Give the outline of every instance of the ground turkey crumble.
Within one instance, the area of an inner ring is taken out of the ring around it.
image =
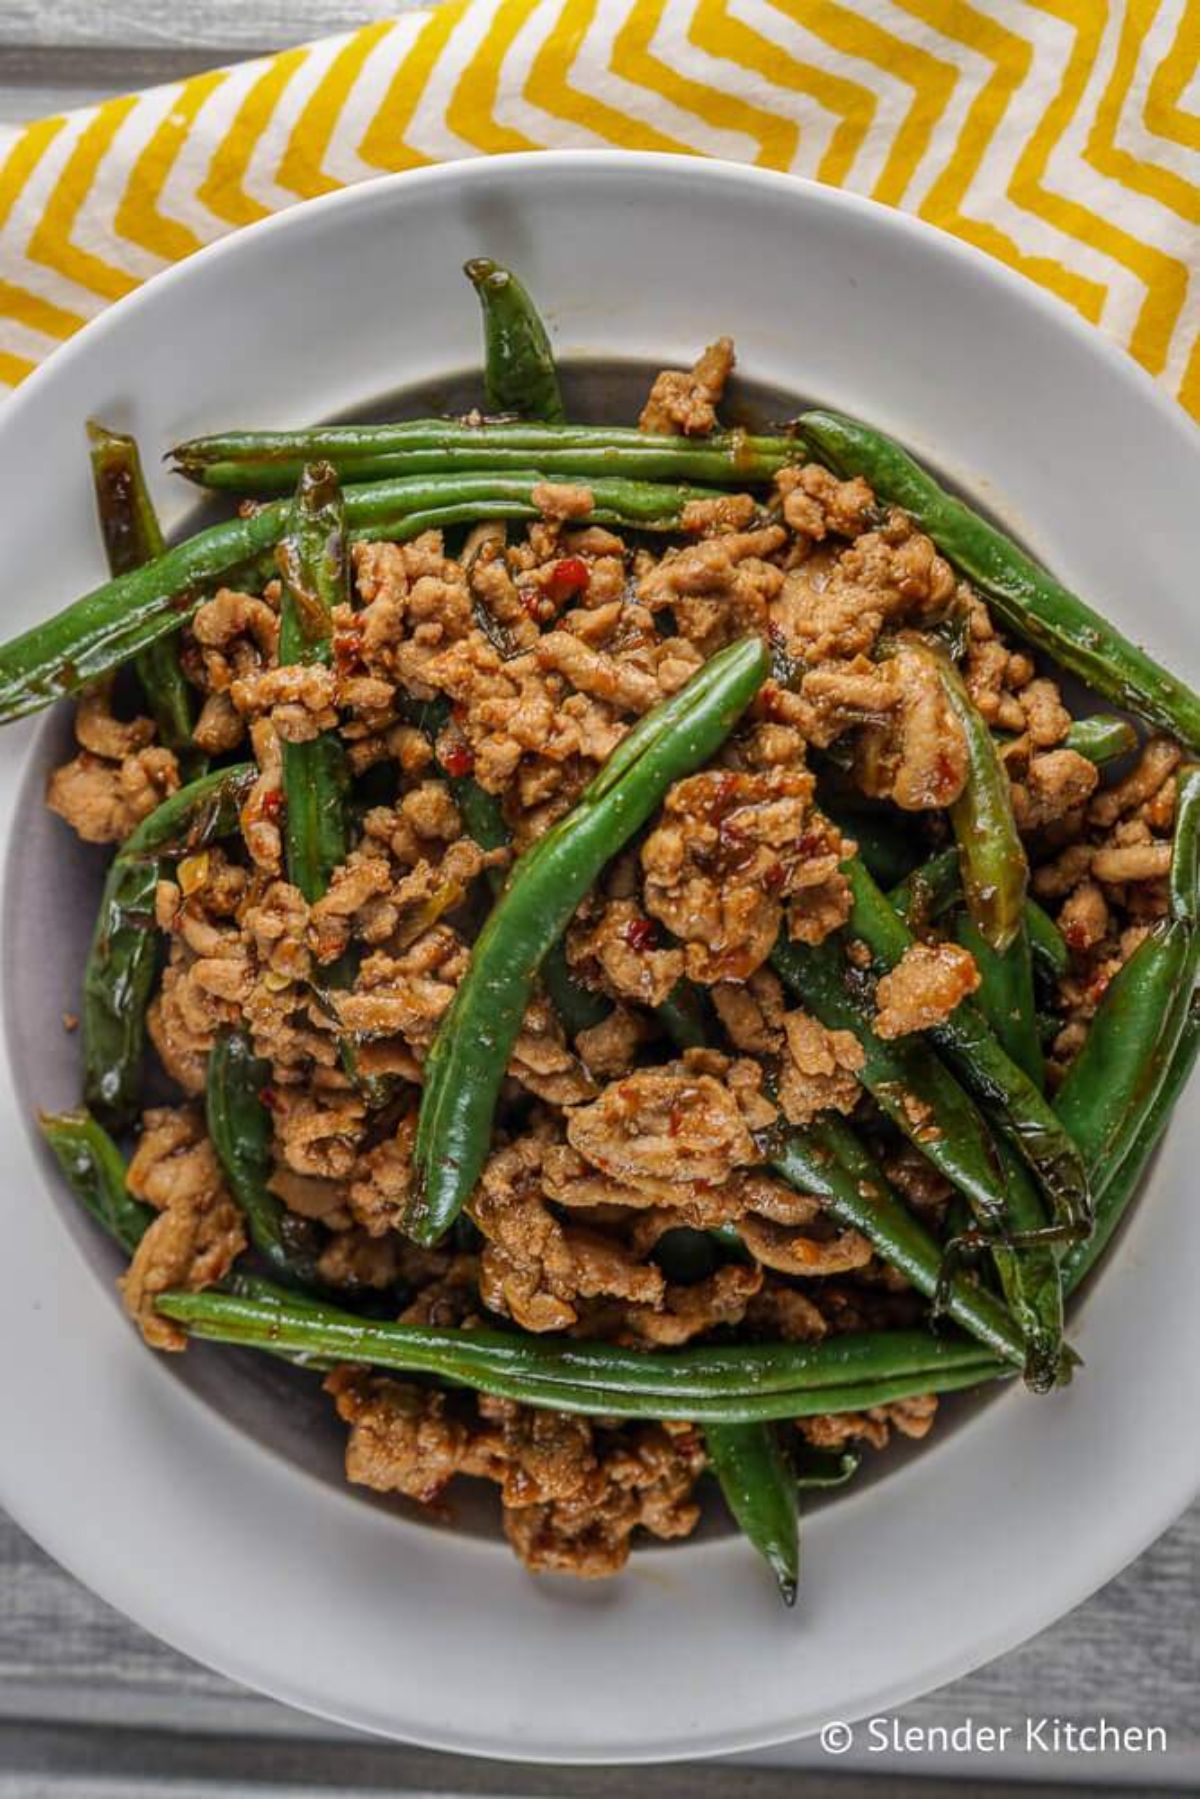
[[[767,490],[691,501],[675,536],[651,541],[595,523],[586,485],[540,482],[533,524],[353,546],[354,595],[336,611],[330,666],[279,667],[279,583],[210,593],[180,635],[181,665],[196,694],[198,748],[256,764],[238,836],[163,865],[153,901],[163,957],[146,1024],[156,1058],[178,1101],[144,1111],[128,1186],[155,1214],[121,1284],[128,1309],[155,1348],[182,1350],[184,1334],[154,1311],[157,1293],[220,1283],[247,1253],[245,1227],[203,1123],[207,1061],[220,1034],[239,1026],[266,1067],[271,1192],[312,1254],[322,1287],[409,1322],[466,1330],[488,1324],[660,1350],[724,1339],[817,1341],[833,1332],[918,1324],[925,1303],[860,1235],[770,1171],[781,1133],[840,1115],[868,1133],[898,1194],[935,1233],[944,1231],[951,1189],[863,1100],[861,1042],[792,1003],[768,963],[781,932],[802,949],[845,937],[852,896],[842,869],[862,807],[900,818],[918,854],[938,848],[968,775],[966,740],[912,634],[936,628],[956,649],[971,699],[998,735],[1038,899],[1055,914],[1071,954],[1049,1038],[1049,1080],[1061,1080],[1113,975],[1165,910],[1179,745],[1154,736],[1109,777],[1064,743],[1071,721],[1056,683],[1001,634],[983,604],[908,517],[798,455]],[[748,632],[770,644],[773,673],[719,756],[672,786],[648,827],[604,872],[565,932],[565,963],[596,1009],[572,1036],[542,989],[531,998],[506,1071],[491,1152],[454,1243],[420,1251],[403,1235],[424,1066],[490,898],[516,856],[568,810],[629,730],[721,648]],[[696,1526],[704,1441],[689,1424],[595,1422],[344,1366],[325,1381],[348,1436],[349,1479],[436,1509],[460,1476],[496,1486],[509,1540],[529,1568],[598,1576],[618,1571],[639,1534],[676,1539]],[[99,685],[76,706],[77,753],[49,778],[47,804],[88,843],[118,844],[182,782],[179,760],[120,688]],[[282,746],[338,731],[359,796],[347,858],[314,903],[287,880],[282,829]],[[917,920],[918,942],[874,984],[873,1030],[885,1041],[939,1026],[980,983],[974,960],[930,920]],[[735,354],[720,338],[689,369],[661,373],[641,414],[642,431],[702,437],[715,430]],[[798,1420],[797,1439],[824,1449],[927,1433],[937,1400],[919,1397],[868,1411]],[[688,982],[696,988],[714,1048],[677,1049],[664,1014]],[[475,841],[464,798],[471,780],[498,804],[510,841]],[[689,1273],[672,1256],[681,1239],[708,1252]],[[709,1233],[733,1231],[741,1254],[715,1250]],[[845,942],[869,992],[869,953]]]

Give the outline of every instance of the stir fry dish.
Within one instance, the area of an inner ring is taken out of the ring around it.
[[[183,477],[239,501],[237,513],[167,546],[131,439],[91,426],[91,457],[110,580],[0,650],[0,719],[73,696],[77,754],[49,778],[47,805],[86,841],[113,846],[80,996],[80,1108],[39,1121],[71,1190],[125,1254],[123,1304],[156,1351],[203,1339],[253,1348],[311,1371],[346,1427],[348,1479],[442,1514],[458,1476],[498,1488],[505,1534],[527,1567],[595,1577],[618,1571],[638,1537],[685,1538],[697,1525],[704,1476],[793,1600],[803,1494],[851,1480],[865,1451],[930,1432],[941,1395],[1017,1377],[1036,1395],[1089,1375],[1070,1345],[1068,1300],[1114,1238],[1196,1057],[1200,699],[873,428],[815,410],[766,435],[721,426],[731,341],[655,379],[636,427],[571,422],[543,323],[516,277],[483,259],[467,266],[486,321],[481,410],[466,417],[207,437],[172,452]]]

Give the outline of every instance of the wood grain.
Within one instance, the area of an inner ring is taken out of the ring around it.
[[[298,43],[328,33],[350,29],[402,11],[422,0],[203,0],[198,4],[182,5],[176,0],[117,0],[108,6],[101,0],[0,0],[0,44],[68,51],[83,46],[113,46],[123,52],[161,51],[202,49],[245,56]]]

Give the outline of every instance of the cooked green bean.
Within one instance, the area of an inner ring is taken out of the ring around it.
[[[1031,559],[1010,538],[940,487],[894,440],[859,422],[831,411],[811,411],[801,416],[797,429],[816,454],[841,475],[863,475],[883,504],[903,507],[946,557],[966,575],[1002,622],[1112,702],[1181,738],[1191,749],[1200,748],[1200,696],[1118,631],[1103,617]]]
[[[1111,1177],[1126,1159],[1171,1070],[1188,1019],[1200,964],[1200,919],[1197,896],[1197,857],[1200,844],[1200,765],[1190,765],[1178,777],[1175,841],[1170,880],[1170,912],[1157,922],[1112,979],[1093,1018],[1084,1045],[1070,1067],[1054,1101],[1056,1111],[1100,1181]]]
[[[913,931],[920,932],[935,921],[961,894],[959,852],[955,847],[942,852],[917,868],[888,893],[889,903]],[[1061,977],[1070,968],[1070,953],[1058,925],[1034,899],[1026,897],[1022,919],[1029,936],[1031,952],[1041,973],[1051,980]]]
[[[1039,972],[1047,981],[1054,981],[1068,972],[1070,965],[1070,952],[1062,933],[1055,921],[1036,901],[1027,900],[1025,910],[1025,926],[1028,934],[1031,954]]]
[[[901,1273],[929,1300],[938,1297],[945,1313],[988,1348],[1020,1366],[1024,1359],[1024,1340],[1004,1305],[985,1289],[959,1275],[943,1283],[942,1248],[899,1197],[851,1128],[836,1116],[829,1113],[806,1128],[790,1130],[770,1158],[773,1170],[793,1187],[820,1200],[824,1211],[840,1225],[861,1231],[882,1259]]]
[[[872,1008],[862,976],[843,959],[840,943],[830,939],[815,948],[801,948],[780,938],[772,955],[774,969],[807,1008],[829,1028],[849,1030],[857,1039],[866,1057],[857,1077],[883,1111],[924,1156],[968,1198],[996,1266],[1006,1298],[1025,1343],[1025,1379],[1034,1390],[1043,1391],[1066,1374],[1061,1338],[1061,1298],[1054,1259],[1047,1247],[1011,1247],[1006,1236],[1041,1226],[1037,1196],[1020,1163],[999,1165],[995,1146],[973,1103],[929,1045],[914,1036],[885,1043],[872,1029]]]
[[[284,501],[201,531],[142,568],[104,584],[48,620],[0,646],[0,724],[33,712],[109,673],[153,643],[184,626],[213,582],[231,579],[273,549],[287,525],[291,503]],[[538,517],[532,494],[545,477],[528,472],[503,476],[428,475],[346,489],[346,521],[352,541],[365,537],[404,539],[430,528],[495,516]],[[654,531],[677,529],[685,505],[694,499],[711,497],[707,489],[604,478],[588,482],[593,499],[592,521]]]
[[[1133,1198],[1139,1190],[1148,1165],[1162,1137],[1175,1106],[1187,1086],[1200,1050],[1200,1008],[1193,999],[1164,1077],[1150,1105],[1146,1108],[1125,1152],[1107,1179],[1099,1183],[1094,1230],[1090,1238],[1069,1250],[1060,1267],[1065,1289],[1070,1294],[1086,1278],[1109,1244]]]
[[[1133,752],[1138,746],[1138,731],[1125,719],[1109,715],[1098,715],[1074,720],[1060,746],[1072,750],[1098,765],[1103,765]]]
[[[1024,1072],[1040,1092],[1045,1088],[1045,1062],[1038,1028],[1033,979],[1033,964],[1027,914],[1023,915],[1017,933],[1003,952],[997,952],[966,913],[956,916],[953,932],[958,943],[972,954],[981,979],[974,1003],[1009,1060]]]
[[[709,1424],[704,1433],[709,1462],[729,1511],[747,1539],[771,1569],[785,1605],[794,1605],[798,1585],[800,1560],[798,1490],[796,1477],[781,1444],[777,1428],[768,1423],[746,1424]]]
[[[163,555],[166,544],[144,477],[136,440],[89,420],[90,453],[97,509],[111,576],[117,577],[137,569]],[[202,773],[203,761],[192,746],[193,698],[181,666],[176,644],[166,639],[148,646],[135,660],[135,671],[158,730],[159,742],[187,760],[188,773]]]
[[[301,476],[288,526],[276,552],[282,581],[278,665],[328,664],[331,653],[332,611],[347,598],[345,511],[336,476],[328,464],[312,464]],[[336,732],[325,732],[307,741],[281,743],[285,806],[284,841],[288,879],[311,905],[325,894],[334,871],[348,855],[345,805],[348,777],[344,753]]]
[[[1029,1075],[1005,1051],[979,1007],[968,997],[930,1035],[972,1094],[993,1115],[1051,1200],[1056,1223],[1077,1230],[1088,1220],[1090,1200],[1086,1168],[1076,1144]],[[913,943],[912,934],[860,862],[852,858],[842,865],[853,895],[848,931],[867,944],[878,965],[891,968]]]
[[[899,822],[885,815],[848,809],[844,806],[831,806],[826,809],[844,836],[854,841],[857,853],[876,880],[888,888],[910,877],[918,849],[914,843],[911,821]]]
[[[573,809],[539,839],[514,867],[501,897],[475,943],[468,969],[442,1021],[425,1064],[425,1082],[414,1156],[416,1179],[406,1227],[419,1242],[433,1243],[454,1220],[473,1187],[487,1153],[496,1098],[538,968],[603,867],[650,817],[670,785],[713,755],[769,672],[769,657],[761,640],[753,637],[734,644],[704,665],[679,692],[646,715],[624,738]]]
[[[134,830],[108,868],[84,974],[81,1025],[84,1094],[86,1101],[115,1123],[127,1123],[137,1105],[145,1031],[145,1014],[157,966],[159,941],[155,925],[155,893],[167,859],[196,852],[238,828],[239,809],[258,773],[254,766],[242,764],[205,775],[170,796]]]
[[[172,453],[177,471],[208,488],[260,494],[289,493],[307,461],[331,461],[343,482],[361,482],[422,473],[538,470],[545,476],[583,478],[623,476],[639,480],[683,480],[722,486],[745,486],[768,483],[780,469],[804,457],[795,440],[732,431],[701,438],[648,434],[631,427],[544,424],[533,421],[468,423],[428,419],[381,425],[325,426],[294,432],[241,432],[199,439],[177,446]]]
[[[543,322],[525,287],[516,276],[489,258],[474,258],[465,264],[464,271],[478,295],[483,310],[485,349],[485,389],[490,411],[550,423],[562,423],[565,413],[554,358]]]
[[[206,1079],[206,1118],[208,1133],[231,1189],[244,1214],[251,1242],[277,1278],[289,1285],[311,1286],[317,1283],[311,1228],[270,1191],[267,1184],[271,1170],[271,1122],[262,1096],[270,1074],[269,1064],[256,1059],[246,1034],[233,1030],[218,1037],[209,1055]]]
[[[529,1337],[484,1329],[458,1330],[371,1321],[287,1295],[252,1299],[210,1290],[202,1293],[171,1292],[158,1299],[158,1309],[196,1336],[307,1357],[422,1373],[524,1403],[587,1415],[686,1420],[700,1424],[752,1422],[854,1410],[924,1393],[952,1391],[1004,1376],[1010,1368],[974,1344],[950,1341],[921,1331],[843,1334],[816,1343],[716,1346],[659,1354],[592,1343]]]
[[[948,809],[960,854],[960,874],[968,911],[983,937],[1000,954],[1010,945],[1020,926],[1028,879],[1028,864],[1013,814],[1009,779],[987,726],[974,705],[961,676],[946,654],[926,640],[910,635],[903,640],[908,652],[921,658],[934,669],[950,712],[962,732],[967,752],[967,779],[961,796]]]
[[[901,881],[893,885],[887,895],[890,906],[914,933],[922,932],[936,921],[962,894],[959,849],[955,846],[941,852],[922,863]],[[867,863],[868,871],[877,882],[879,878]]]
[[[55,1156],[73,1192],[88,1213],[130,1257],[157,1213],[128,1193],[124,1160],[112,1139],[85,1109],[59,1114],[40,1114],[38,1122],[42,1135]]]

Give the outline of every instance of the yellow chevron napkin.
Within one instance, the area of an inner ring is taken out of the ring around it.
[[[0,380],[14,385],[103,306],[207,242],[286,206],[382,172],[499,151],[581,147],[674,151],[742,160],[844,186],[919,215],[992,254],[1064,299],[1117,340],[1200,418],[1200,80],[1200,13],[1195,0],[448,0],[338,37],[0,133]]]

